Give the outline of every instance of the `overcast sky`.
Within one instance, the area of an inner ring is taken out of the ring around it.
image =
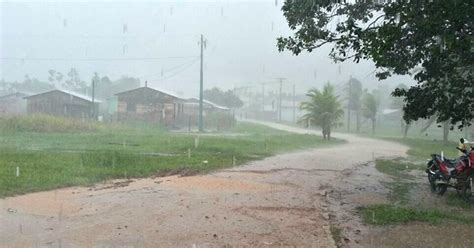
[[[320,87],[327,81],[338,84],[347,81],[352,74],[371,89],[379,83],[375,77],[373,64],[369,62],[334,64],[328,57],[329,46],[308,54],[293,56],[289,52],[279,53],[276,46],[276,38],[291,34],[281,10],[282,0],[242,1],[149,1],[145,2],[125,1],[116,2],[106,1],[98,3],[86,1],[53,2],[33,1],[1,1],[1,61],[0,74],[6,81],[23,80],[25,73],[46,81],[49,68],[66,73],[72,66],[79,71],[81,79],[89,81],[95,71],[114,80],[122,75],[138,77],[152,86],[191,95],[199,89],[199,44],[200,34],[204,34],[207,44],[204,55],[205,88],[216,86],[226,89],[250,85],[257,91],[261,89],[260,83],[275,82],[277,77],[285,77],[287,83],[283,90],[290,90],[294,83],[299,93],[311,87]],[[412,81],[407,77],[395,77],[383,82],[391,87]],[[266,87],[276,89],[276,83]]]

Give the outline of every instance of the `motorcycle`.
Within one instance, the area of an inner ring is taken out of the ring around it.
[[[452,187],[456,189],[457,193],[463,197],[467,201],[474,202],[474,193],[472,189],[474,188],[474,152],[471,147],[470,149],[462,150],[465,155],[457,159],[448,159],[435,153],[431,155],[432,159],[428,162],[426,171],[432,192],[442,196],[446,191],[448,187]]]

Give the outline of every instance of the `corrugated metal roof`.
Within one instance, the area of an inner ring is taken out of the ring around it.
[[[219,105],[208,100],[204,99],[203,98],[203,102],[212,106],[219,109],[225,110],[229,110],[229,108],[222,106]],[[187,100],[191,100],[198,103],[200,99],[192,97],[194,98],[190,98]]]
[[[152,88],[147,86],[142,86],[144,87],[141,87],[125,91],[114,94],[116,95],[120,95],[124,94],[141,89],[145,89],[144,88],[152,90],[163,94],[168,95],[175,98],[179,99],[183,99],[175,94],[165,90]]]
[[[29,98],[45,94],[52,92],[57,91],[82,99],[87,101],[92,102],[92,98],[89,96],[85,95],[75,92],[67,90],[61,89],[55,89],[53,90],[48,91],[41,93],[32,95],[24,97],[25,98]],[[94,99],[94,103],[101,103],[101,101],[97,99]]]

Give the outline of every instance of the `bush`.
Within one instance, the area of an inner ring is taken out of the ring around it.
[[[104,128],[102,124],[92,121],[83,121],[76,119],[64,118],[41,114],[33,114],[35,115],[22,116],[4,117],[0,117],[0,131],[5,132],[47,132],[51,133],[55,132],[59,133],[76,132],[80,131],[85,132],[91,132],[99,130],[100,128]]]

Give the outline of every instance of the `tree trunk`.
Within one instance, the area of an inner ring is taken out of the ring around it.
[[[405,123],[403,137],[404,138],[408,137],[407,136],[408,131],[410,127],[410,124]]]
[[[359,112],[361,111],[357,111],[356,114],[356,123],[357,133],[361,132],[360,131],[360,114]]]
[[[446,145],[448,143],[449,127],[449,121],[447,121],[443,123],[443,141]]]
[[[348,113],[347,120],[347,130],[350,131],[350,118],[351,120],[350,116],[351,118],[351,113],[350,108],[348,108],[347,113]]]
[[[329,127],[327,134],[328,140],[332,139],[331,138],[331,131]]]
[[[372,120],[372,134],[375,134],[376,120],[374,117]]]
[[[403,134],[406,129],[406,125],[404,124],[406,124],[404,120],[402,119],[404,118],[400,119],[400,126],[402,134]]]

